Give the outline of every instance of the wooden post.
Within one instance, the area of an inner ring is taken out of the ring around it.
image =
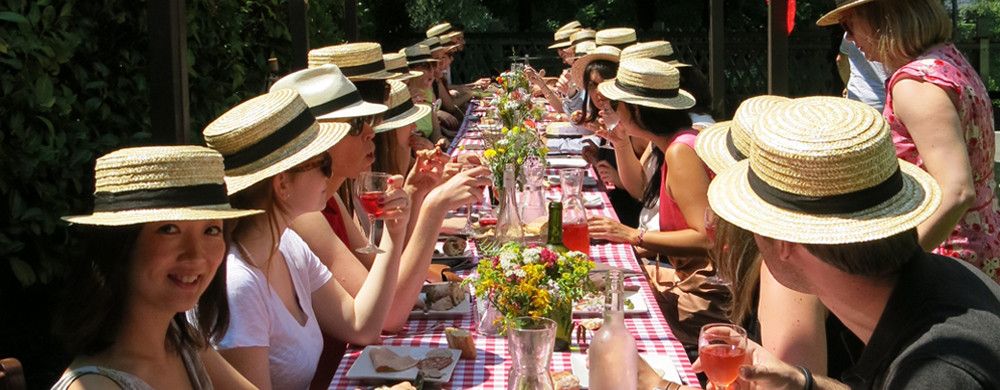
[[[769,5],[768,57],[768,93],[774,95],[787,96],[789,92],[788,83],[788,45],[787,22],[787,0],[770,0]]]
[[[309,48],[308,7],[307,0],[290,0],[288,4],[289,17],[289,21],[288,25],[292,43],[292,56],[289,62],[290,67],[290,71],[305,69],[308,63],[307,61]]]
[[[711,0],[710,4],[709,57],[709,67],[710,89],[712,100],[711,109],[714,115],[719,118],[726,117],[725,97],[726,83],[724,70],[726,61],[725,54],[725,38],[723,0]]]
[[[150,0],[148,4],[148,14],[157,16],[149,18],[149,29],[150,33],[148,78],[150,93],[150,112],[152,141],[159,144],[183,144],[188,142],[188,130],[190,126],[189,98],[186,35],[185,0]]]
[[[349,42],[357,41],[359,37],[358,22],[358,0],[344,0],[344,11],[345,19],[344,23],[345,37]]]

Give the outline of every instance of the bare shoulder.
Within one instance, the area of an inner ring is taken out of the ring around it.
[[[69,390],[89,390],[98,389],[103,390],[122,389],[116,382],[105,376],[95,373],[83,375],[73,382],[66,388]]]

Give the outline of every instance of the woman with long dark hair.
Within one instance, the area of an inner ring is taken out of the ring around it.
[[[56,333],[64,339],[68,350],[75,358],[54,389],[117,388],[127,389],[166,388],[174,389],[253,388],[251,384],[230,366],[210,345],[210,341],[221,337],[229,325],[224,257],[227,246],[223,236],[223,220],[258,214],[259,210],[241,210],[230,208],[223,179],[223,159],[217,152],[198,146],[164,146],[121,149],[99,158],[95,167],[96,187],[93,214],[63,218],[77,225],[74,230],[87,247],[73,265],[75,270],[67,288],[55,326]],[[190,311],[190,322],[184,313]]]

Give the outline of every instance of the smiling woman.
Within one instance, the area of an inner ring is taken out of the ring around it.
[[[74,265],[77,269],[67,289],[56,330],[76,357],[54,389],[91,388],[208,388],[212,386],[246,388],[252,386],[228,365],[209,345],[209,339],[222,336],[229,322],[224,269],[218,272],[226,247],[222,232],[222,220],[259,213],[252,210],[237,210],[230,207],[223,182],[222,156],[207,148],[193,146],[125,148],[97,160],[94,211],[91,215],[66,217],[68,221],[82,225],[76,232],[89,247]],[[198,305],[188,322],[184,314]]]

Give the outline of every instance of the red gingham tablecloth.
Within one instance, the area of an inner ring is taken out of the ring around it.
[[[680,342],[676,339],[659,310],[654,296],[644,276],[627,278],[626,284],[639,285],[639,293],[649,309],[647,313],[627,315],[625,321],[641,353],[655,354],[668,357],[686,385],[698,387],[698,380]],[[505,389],[511,365],[506,338],[498,336],[490,336],[474,333],[478,352],[475,361],[459,360],[450,381],[441,387],[445,389]],[[384,345],[433,347],[448,347],[443,331],[445,325],[472,330],[476,329],[475,297],[469,315],[453,319],[414,319],[409,321],[406,329],[399,336],[387,335],[381,340]],[[630,245],[622,244],[591,245],[591,256],[595,261],[633,270],[642,271]],[[330,389],[346,389],[367,388],[362,382],[346,379],[346,374],[360,354],[362,348],[351,347],[341,362],[331,383]],[[463,151],[464,147],[483,144],[479,137],[465,137],[471,130],[468,120],[453,146],[453,154],[483,152],[474,146]],[[553,354],[551,365],[552,371],[571,371],[571,354],[581,354],[574,332],[573,352],[557,352]],[[602,208],[587,208],[588,214],[604,216],[618,220],[606,194],[594,188],[585,188],[584,192],[601,193],[604,203]],[[547,195],[558,195],[558,186],[551,186]],[[556,174],[558,169],[549,169],[547,174]],[[591,168],[589,175],[597,177]],[[462,276],[468,276],[471,271],[466,271]]]

